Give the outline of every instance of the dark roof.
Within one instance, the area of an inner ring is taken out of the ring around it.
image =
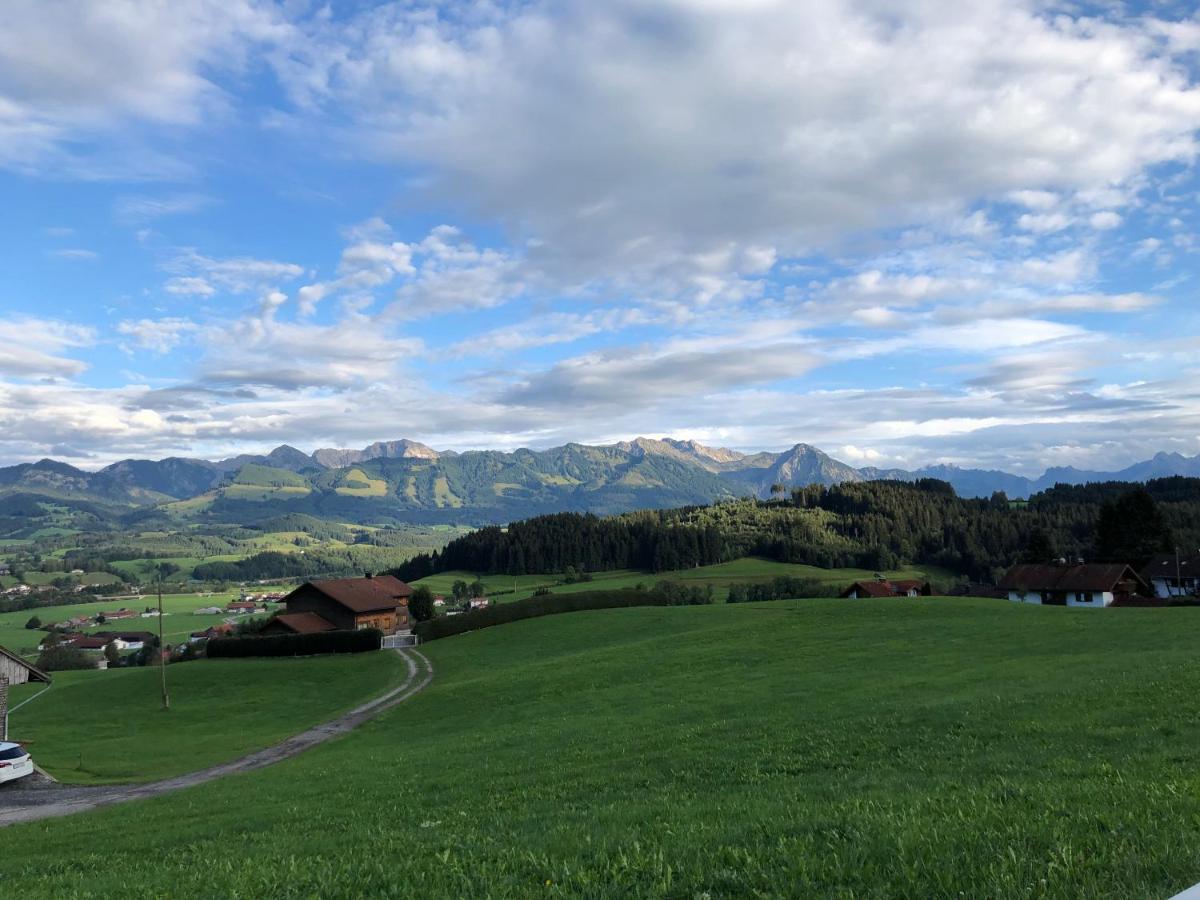
[[[46,683],[51,683],[51,676],[26,661],[17,655],[3,647],[0,647],[0,655],[10,659],[27,669],[32,680],[40,681]]]
[[[395,608],[412,594],[411,586],[393,576],[386,575],[361,578],[327,580],[308,583],[295,590],[293,594],[311,587],[352,612],[362,613]]]
[[[233,633],[233,626],[225,623],[212,626],[201,631],[193,632],[189,636],[196,638],[207,638],[215,636],[227,635]]]
[[[95,650],[104,649],[115,638],[107,637],[84,636],[73,643],[74,648],[85,650]]]
[[[278,623],[296,634],[304,634],[335,630],[336,626],[316,613],[308,612],[281,614],[270,620],[269,624]]]
[[[1177,561],[1175,554],[1162,554],[1152,558],[1142,570],[1140,574],[1142,578],[1148,581],[1154,577],[1175,579],[1177,577],[1200,577],[1200,554],[1189,556],[1180,556]]]
[[[97,637],[102,637],[110,639],[119,639],[126,642],[143,642],[152,641],[155,635],[147,631],[113,631],[103,630],[94,632],[84,636]]]
[[[855,582],[842,592],[840,596],[847,597],[856,591],[861,595],[872,597],[888,597],[905,596],[910,589],[925,592],[928,588],[928,582],[910,579],[892,581],[886,580],[864,581]]]
[[[1012,567],[1001,579],[999,587],[1005,590],[1064,591],[1112,591],[1121,581],[1133,581],[1141,586],[1145,585],[1129,565],[1118,563],[1110,564],[1094,563],[1073,565],[1023,564]]]
[[[847,597],[852,593],[856,592],[860,595],[865,595],[871,597],[891,597],[895,596],[895,592],[889,583],[877,581],[861,581],[853,584],[842,593],[842,597]]]

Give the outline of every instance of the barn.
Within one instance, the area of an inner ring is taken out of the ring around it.
[[[413,590],[406,583],[390,575],[378,576],[368,575],[362,578],[328,580],[308,582],[292,591],[285,599],[287,613],[277,617],[264,628],[264,633],[308,633],[325,630],[353,630],[376,628],[388,635],[409,629],[408,602]]]
[[[8,690],[10,685],[24,684],[30,682],[41,682],[49,684],[51,680],[50,675],[31,665],[7,649],[0,647],[0,740],[7,739],[8,709]]]
[[[0,680],[12,685],[36,682],[50,683],[51,679],[50,675],[30,664],[17,655],[3,647],[0,647]]]

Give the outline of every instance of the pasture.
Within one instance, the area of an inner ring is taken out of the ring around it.
[[[622,570],[592,573],[592,581],[562,584],[560,575],[526,575],[522,576],[488,575],[479,576],[490,594],[497,591],[496,602],[509,602],[529,597],[541,586],[557,593],[629,588],[641,584],[648,588],[661,581],[671,581],[704,587],[712,585],[717,601],[724,601],[729,585],[735,583],[763,583],[781,576],[814,580],[832,586],[841,587],[858,580],[873,580],[876,572],[852,568],[826,569],[808,565],[783,563],[759,558],[744,558],[716,565],[656,573]],[[476,579],[476,574],[464,571],[448,571],[417,580],[413,584],[427,585],[434,593],[449,597],[453,583],[460,580],[470,584]],[[889,578],[934,580],[949,583],[958,577],[946,570],[931,566],[920,566],[880,573]]]
[[[400,682],[407,670],[402,660],[391,651],[355,655],[343,654],[309,658],[237,659],[202,660],[167,667],[172,708],[163,712],[160,707],[160,671],[154,667],[54,673],[51,688],[10,717],[10,731],[16,739],[27,741],[39,764],[64,783],[144,782],[205,768],[267,746],[354,707]],[[46,687],[32,683],[13,688],[13,705]]]
[[[0,831],[0,877],[15,896],[35,897],[120,894],[139,898],[200,891],[213,896],[383,896],[413,884],[427,897],[733,897],[756,896],[917,897],[1164,897],[1200,879],[1200,673],[1193,649],[1199,609],[1078,610],[982,600],[922,598],[854,601],[822,600],[585,612],[526,621],[427,644],[437,677],[425,692],[354,733],[271,768],[143,803]],[[103,852],[92,849],[95,834],[105,834]]]
[[[0,645],[22,654],[36,653],[36,646],[45,635],[45,631],[25,629],[25,625],[34,615],[45,625],[62,621],[77,615],[94,615],[99,612],[115,610],[124,607],[141,612],[148,608],[157,609],[157,597],[151,593],[81,603],[0,613]],[[181,594],[163,594],[163,638],[166,643],[172,645],[185,641],[190,633],[224,622],[228,614],[202,616],[193,614],[196,609],[212,606],[223,606],[240,595],[237,591]],[[139,617],[116,620],[104,625],[95,625],[80,629],[84,633],[105,630],[158,632],[158,617],[143,618]],[[255,585],[254,594],[270,590],[291,589]]]

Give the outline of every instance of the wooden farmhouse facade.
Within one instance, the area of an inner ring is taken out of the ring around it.
[[[329,630],[353,630],[376,628],[388,635],[409,629],[408,603],[413,590],[404,582],[392,576],[385,575],[351,579],[339,579],[309,582],[295,589],[285,599],[287,613],[274,617],[263,629],[263,634],[296,633],[312,633]]]

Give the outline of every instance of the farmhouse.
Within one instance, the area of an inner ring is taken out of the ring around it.
[[[102,612],[97,615],[97,619],[102,617],[106,621],[138,617],[138,613],[133,610],[123,608],[116,611],[110,612]]]
[[[224,611],[235,614],[248,614],[257,611],[259,607],[254,601],[242,601],[231,601],[226,607]]]
[[[1165,554],[1154,557],[1142,570],[1140,576],[1151,586],[1156,597],[1165,598],[1185,596],[1197,596],[1200,591],[1200,553],[1189,556],[1177,556],[1173,554]]]
[[[135,651],[143,649],[146,645],[154,643],[155,637],[152,633],[143,631],[95,631],[89,637],[108,640],[117,644],[117,649]]]
[[[1150,589],[1143,579],[1127,564],[1069,564],[1061,562],[1056,564],[1026,564],[1014,566],[1004,576],[998,584],[1011,601],[1035,604],[1077,606],[1097,608],[1143,602]]]
[[[193,643],[214,638],[222,637],[226,637],[232,634],[234,630],[233,626],[226,623],[212,626],[204,630],[191,633],[189,637],[189,643]]]
[[[860,599],[871,597],[905,597],[930,596],[932,592],[931,584],[917,580],[894,580],[878,579],[874,581],[861,581],[853,583],[840,594],[841,598]]]
[[[408,603],[412,590],[407,584],[392,576],[367,576],[362,578],[329,580],[305,583],[286,596],[287,613],[276,617],[268,625],[264,633],[310,633],[321,630],[377,628],[389,635],[409,628]],[[317,623],[318,618],[330,627]],[[304,618],[296,618],[301,614],[306,614]]]

